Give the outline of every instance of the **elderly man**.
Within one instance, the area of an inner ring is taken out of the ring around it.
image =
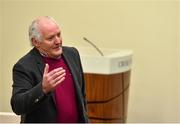
[[[62,46],[62,40],[61,31],[56,21],[50,17],[44,16],[43,17],[39,17],[33,21],[29,28],[29,37],[31,42],[34,47],[14,65],[13,70],[13,88],[12,92],[11,103],[12,109],[16,114],[21,115],[21,122],[24,123],[28,122],[33,123],[41,122],[42,123],[64,123],[68,122],[69,123],[88,122],[86,107],[85,88],[85,83],[79,53],[75,48]]]

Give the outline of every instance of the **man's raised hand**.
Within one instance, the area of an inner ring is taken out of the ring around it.
[[[43,78],[42,83],[42,89],[45,94],[46,94],[54,90],[58,84],[60,84],[63,80],[64,82],[65,76],[66,74],[64,69],[61,67],[55,69],[49,72],[49,66],[50,65],[46,64],[44,70]]]

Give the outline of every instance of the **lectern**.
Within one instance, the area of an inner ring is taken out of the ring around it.
[[[82,66],[83,66],[86,84],[87,105],[88,109],[88,116],[90,120],[90,122],[115,122],[122,123],[126,122],[127,114],[128,102],[128,98],[130,79],[131,68],[132,58],[132,51],[130,50],[105,49],[101,49],[105,52],[104,56],[100,56],[96,53],[91,53],[87,48],[85,49],[81,49],[80,52],[82,62]]]

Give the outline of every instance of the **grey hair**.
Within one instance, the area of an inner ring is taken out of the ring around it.
[[[33,44],[32,43],[32,39],[35,38],[35,40],[40,41],[42,40],[42,36],[41,31],[40,32],[38,21],[39,23],[39,19],[37,19],[33,21],[29,27],[29,39],[31,43],[32,46]],[[58,25],[56,21],[54,20],[56,19],[52,19],[54,18],[47,16],[43,16],[48,19],[49,19]]]

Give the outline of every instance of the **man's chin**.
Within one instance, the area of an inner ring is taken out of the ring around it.
[[[54,56],[58,57],[57,58],[61,56],[62,52],[61,50],[59,51],[54,53]]]

